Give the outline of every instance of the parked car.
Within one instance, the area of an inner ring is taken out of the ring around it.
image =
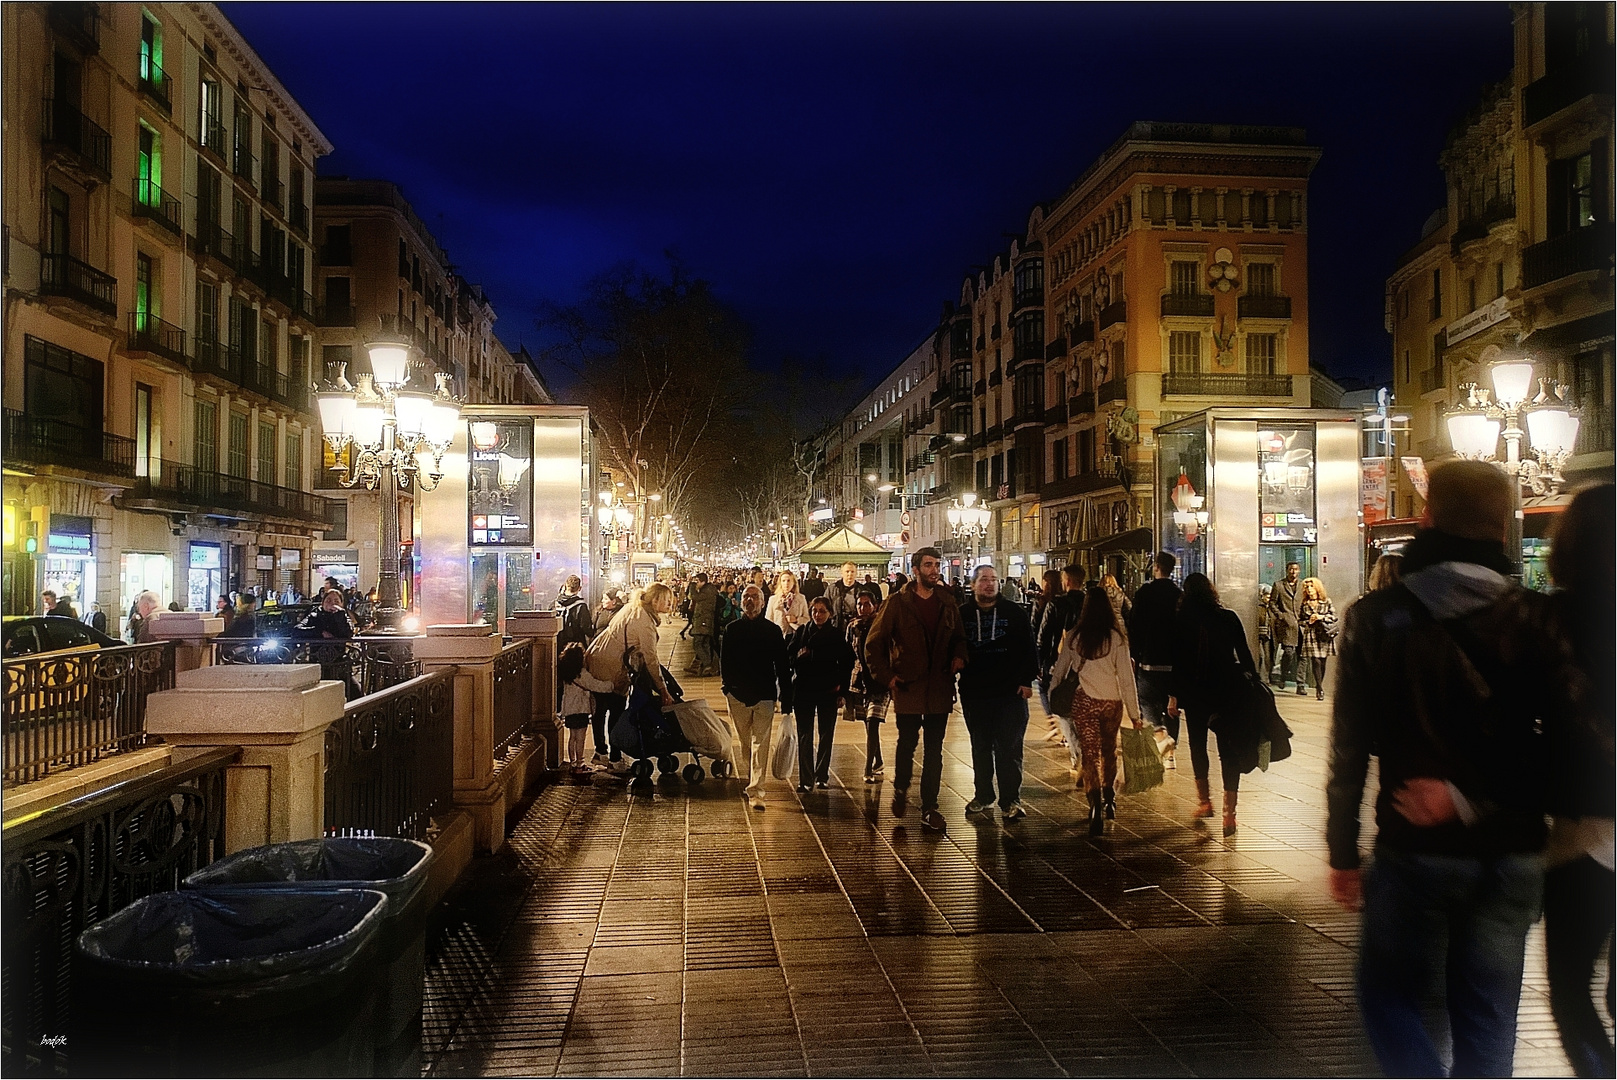
[[[122,646],[124,642],[96,630],[79,620],[63,616],[44,615],[40,616],[6,616],[3,621],[3,639],[0,643],[0,650],[5,658],[11,658],[88,646],[104,648]]]

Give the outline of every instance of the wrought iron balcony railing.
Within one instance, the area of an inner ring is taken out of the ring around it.
[[[148,178],[136,178],[133,184],[133,211],[136,216],[146,218],[177,235],[183,234],[183,207],[180,201]]]
[[[1182,294],[1168,293],[1161,296],[1161,315],[1166,316],[1178,316],[1211,317],[1214,309],[1214,300],[1212,294]]]
[[[1207,373],[1165,373],[1162,377],[1162,394],[1190,396],[1237,396],[1290,397],[1292,393],[1292,377],[1287,375],[1220,374]]]
[[[50,26],[55,33],[66,39],[85,53],[93,55],[99,51],[99,4],[88,2],[53,2],[48,5]]]
[[[314,494],[199,468],[195,466],[163,459],[152,476],[138,477],[124,497],[129,500],[153,504],[165,508],[182,508],[216,516],[240,518],[277,517],[295,520],[319,527],[335,524],[336,517],[331,500]]]
[[[116,278],[66,254],[45,254],[41,260],[41,293],[63,296],[84,304],[108,316],[117,316]]]
[[[166,112],[171,111],[172,93],[173,87],[171,78],[150,55],[142,55],[140,59],[139,88],[145,95],[153,99]]]
[[[185,331],[180,327],[165,321],[149,313],[137,310],[129,313],[127,347],[131,354],[159,356],[181,365],[189,366],[185,345]]]
[[[91,172],[104,180],[111,180],[111,138],[107,131],[92,121],[76,108],[64,102],[47,98],[43,104],[42,140],[44,144],[64,149],[70,153]]]
[[[1525,248],[1522,253],[1523,286],[1530,289],[1581,272],[1612,269],[1614,244],[1617,238],[1612,222],[1589,225]]]
[[[1238,318],[1291,319],[1291,297],[1276,295],[1244,295],[1237,298]]]
[[[57,420],[31,417],[17,410],[5,410],[3,456],[9,460],[34,464],[67,466],[107,476],[132,477],[135,472],[136,445],[133,439]]]

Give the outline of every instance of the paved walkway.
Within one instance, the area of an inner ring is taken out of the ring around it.
[[[478,860],[438,913],[430,945],[424,1060],[427,1075],[993,1075],[1375,1075],[1357,1020],[1351,981],[1357,925],[1326,894],[1323,787],[1328,706],[1286,694],[1281,702],[1296,735],[1292,759],[1244,779],[1237,837],[1189,824],[1194,798],[1188,759],[1150,794],[1118,798],[1118,821],[1098,842],[1084,835],[1085,803],[1069,777],[1065,748],[1045,740],[1042,719],[1029,726],[1024,822],[962,815],[972,791],[968,741],[958,714],[949,727],[942,802],[949,834],[924,833],[913,806],[903,819],[889,812],[890,784],[862,783],[863,727],[840,724],[830,791],[799,797],[788,782],[771,782],[766,812],[749,811],[736,781],[661,779],[651,795],[632,795],[618,778],[549,785],[521,815],[505,852]],[[1540,934],[1533,935],[1516,1062],[1518,1075],[1568,1074],[1547,1007]],[[725,710],[716,679],[685,679],[686,691]],[[664,637],[676,673],[690,661],[676,624]]]

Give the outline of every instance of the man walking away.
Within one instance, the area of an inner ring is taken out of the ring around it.
[[[693,642],[694,657],[692,665],[686,669],[686,674],[702,676],[717,674],[718,668],[715,656],[715,646],[718,629],[718,610],[720,595],[717,586],[710,582],[705,572],[699,572],[692,581],[695,589],[691,599],[688,628]]]
[[[1364,595],[1346,614],[1331,743],[1327,832],[1332,896],[1346,908],[1364,908],[1357,991],[1367,1035],[1385,1073],[1392,1076],[1506,1076],[1511,1075],[1526,933],[1539,916],[1544,879],[1545,740],[1570,720],[1581,676],[1549,627],[1549,600],[1512,580],[1504,546],[1514,511],[1513,481],[1490,464],[1459,460],[1432,471],[1422,529],[1406,550],[1402,583]],[[1361,886],[1358,838],[1361,799],[1371,753],[1378,757],[1377,833],[1371,867]],[[1443,1037],[1428,1029],[1426,1009],[1432,997],[1445,999],[1453,1062],[1442,1060]]]
[[[1274,641],[1282,650],[1281,673],[1279,685],[1282,689],[1294,677],[1298,696],[1306,694],[1306,673],[1299,661],[1301,638],[1300,622],[1303,599],[1303,587],[1300,577],[1300,565],[1294,562],[1286,564],[1284,580],[1274,583],[1269,599],[1271,632]]]
[[[865,660],[874,679],[890,688],[898,731],[892,809],[896,817],[905,814],[917,743],[925,735],[921,781],[921,822],[926,829],[943,832],[947,826],[937,807],[941,785],[942,751],[948,716],[955,699],[955,675],[965,666],[967,650],[958,607],[941,585],[942,559],[938,549],[924,546],[911,556],[915,579],[883,603],[867,638]]]
[[[1174,624],[1182,590],[1171,580],[1177,559],[1170,553],[1162,551],[1155,556],[1151,571],[1152,579],[1136,592],[1127,624],[1130,650],[1135,662],[1138,695],[1144,719],[1166,732],[1166,740],[1158,739],[1166,767],[1174,768],[1174,752],[1179,734],[1179,717],[1166,712],[1172,666]]]
[[[1063,636],[1077,624],[1084,600],[1085,589],[1082,566],[1070,564],[1061,573],[1064,591],[1045,605],[1037,631],[1037,649],[1041,686],[1048,694],[1050,673],[1055,663]],[[1077,787],[1082,787],[1082,781],[1077,776],[1081,764],[1079,736],[1069,714],[1051,716],[1068,747],[1070,766]]]
[[[778,700],[783,713],[792,711],[791,678],[783,635],[777,625],[763,617],[764,600],[761,588],[749,584],[742,593],[743,617],[726,628],[721,656],[721,684],[740,743],[738,774],[746,784],[746,793],[753,810],[764,810],[763,787],[769,773],[773,718]]]
[[[1019,800],[1029,701],[1038,671],[1031,624],[1021,605],[999,594],[996,570],[986,565],[977,567],[972,580],[972,599],[960,609],[969,659],[960,676],[960,702],[971,739],[975,785],[974,799],[965,807],[967,815],[985,812],[993,806],[997,775],[999,805],[1007,822],[1027,816]]]
[[[811,604],[813,600],[826,594],[827,584],[818,568],[811,568],[805,578],[801,583],[799,589],[805,600]]]
[[[857,617],[856,601],[858,590],[872,587],[862,586],[857,580],[857,566],[852,562],[847,562],[842,565],[840,579],[829,584],[824,595],[831,601],[833,616],[839,629],[846,631],[848,623]]]

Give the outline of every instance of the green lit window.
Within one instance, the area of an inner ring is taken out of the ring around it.
[[[153,268],[151,258],[143,253],[137,253],[136,262],[135,318],[137,332],[144,332],[147,328],[147,320],[153,315]]]
[[[160,147],[160,138],[154,130],[142,124],[139,128],[137,155],[137,184],[136,199],[144,205],[156,207],[161,203],[162,166]]]
[[[143,15],[139,73],[142,81],[160,85],[163,81],[163,65],[162,36],[160,26],[148,15]]]

